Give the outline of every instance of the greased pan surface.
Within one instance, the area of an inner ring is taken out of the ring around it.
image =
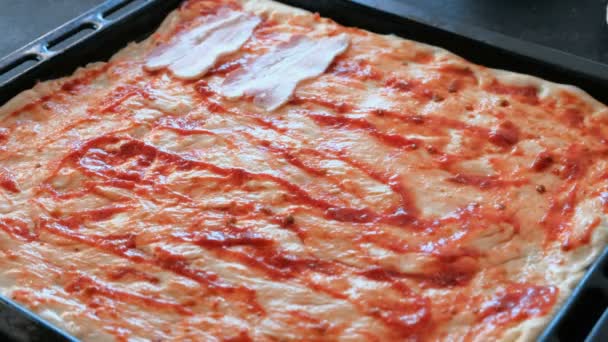
[[[556,82],[572,84],[580,87],[601,101],[608,102],[608,97],[603,91],[608,83],[608,67],[604,65],[548,48],[525,42],[447,19],[430,17],[397,1],[337,0],[306,1],[302,0],[287,0],[282,2],[313,11],[347,25],[359,27],[380,33],[394,33],[402,37],[446,48],[472,61],[486,66],[520,72],[537,76]],[[107,59],[129,41],[141,39],[154,30],[163,18],[179,4],[180,0],[110,0],[44,36],[0,61],[0,105],[18,93],[33,86],[36,81],[68,75],[77,67],[95,61]],[[582,340],[595,341],[607,340],[608,315],[603,314],[608,304],[608,281],[604,274],[608,266],[608,252],[604,252],[598,259],[540,338],[546,341]],[[34,340],[70,340],[68,335],[56,329],[10,301],[3,299],[0,303],[0,329],[6,338],[19,341]],[[91,32],[81,37],[81,31]],[[365,6],[372,5],[375,9]]]

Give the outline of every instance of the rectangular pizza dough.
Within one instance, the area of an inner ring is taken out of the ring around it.
[[[83,341],[321,341],[443,341],[534,340],[606,244],[608,192],[608,108],[578,89],[527,76],[478,66],[438,47],[343,26],[314,14],[266,0],[189,0],[168,16],[160,28],[145,41],[130,44],[105,63],[92,63],[65,78],[40,83],[0,107],[0,292]]]

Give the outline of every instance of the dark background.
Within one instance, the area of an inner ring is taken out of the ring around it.
[[[454,19],[555,48],[608,64],[608,25],[605,20],[607,0],[400,0],[434,16]],[[0,0],[0,57],[7,54],[92,7],[103,2],[103,0]]]

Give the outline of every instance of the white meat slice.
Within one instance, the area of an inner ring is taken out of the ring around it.
[[[337,36],[315,40],[304,36],[295,36],[290,41],[280,45],[272,51],[256,59],[249,65],[230,74],[222,84],[220,91],[223,95],[229,98],[235,98],[245,95],[253,96],[255,104],[270,111],[279,107],[290,99],[296,87],[300,82],[318,76],[323,73],[333,60],[337,56],[346,50],[349,44],[349,38],[345,33]]]
[[[203,18],[201,22],[175,37],[172,42],[155,50],[148,58],[145,65],[145,69],[152,71],[168,67],[173,70],[177,70],[181,73],[192,75],[196,69],[197,76],[204,74],[215,62],[222,55],[235,51],[245,42],[259,22],[259,18],[225,8],[212,15]],[[213,44],[219,44],[211,50],[205,49],[200,46],[209,47],[208,40],[213,40]],[[228,40],[218,42],[218,38],[224,38]]]
[[[260,18],[253,16],[247,16],[243,15],[230,22],[223,25],[210,32],[205,39],[192,48],[191,50],[180,58],[176,60],[169,66],[169,70],[177,77],[183,79],[194,79],[203,76],[215,63],[220,58],[225,55],[235,52],[248,40],[256,26],[261,22]]]

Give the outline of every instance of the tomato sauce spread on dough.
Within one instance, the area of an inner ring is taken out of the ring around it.
[[[189,0],[149,40],[130,46],[108,62],[81,69],[69,78],[38,84],[36,99],[21,95],[0,109],[0,249],[3,292],[86,342],[110,339],[273,341],[278,340],[454,340],[481,341],[505,338],[507,332],[526,332],[528,320],[545,324],[568,293],[566,277],[585,271],[571,261],[571,252],[593,245],[603,235],[607,196],[606,108],[575,89],[480,67],[438,48],[339,25],[324,18],[267,1],[201,1]],[[193,70],[182,62],[208,43],[205,65]],[[213,38],[238,36],[242,44],[214,49]]]

